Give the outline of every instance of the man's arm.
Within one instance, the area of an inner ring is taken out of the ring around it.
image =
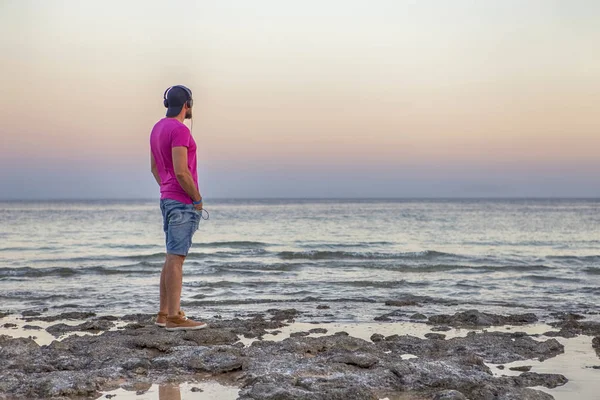
[[[197,189],[191,173],[188,168],[188,160],[187,153],[188,149],[184,146],[177,146],[172,148],[172,155],[174,171],[178,181],[181,186],[194,202],[201,201],[201,196],[198,189]]]
[[[160,186],[161,182],[160,177],[156,163],[152,153],[151,154],[151,171],[158,185]]]

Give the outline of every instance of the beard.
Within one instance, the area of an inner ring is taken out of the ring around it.
[[[191,109],[187,109],[185,115],[185,119],[191,119],[192,117],[192,109],[190,108]]]

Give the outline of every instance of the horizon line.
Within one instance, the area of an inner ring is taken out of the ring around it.
[[[600,196],[389,196],[367,197],[320,197],[316,196],[312,197],[284,197],[276,196],[270,197],[222,197],[206,198],[212,201],[229,201],[233,200],[238,201],[283,200],[359,200],[363,201],[374,200],[600,200]],[[161,198],[142,197],[138,198],[127,197],[125,198],[112,197],[100,198],[60,198],[0,198],[0,202],[74,202],[129,201],[157,201]]]

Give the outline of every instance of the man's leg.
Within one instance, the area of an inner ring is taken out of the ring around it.
[[[167,254],[166,262],[161,275],[161,280],[163,280],[163,274],[164,276],[164,289],[166,292],[166,300],[167,312],[169,317],[174,317],[178,315],[180,308],[180,299],[182,288],[182,266],[186,256],[171,254]]]
[[[161,274],[160,279],[160,307],[159,312],[163,314],[168,314],[168,310],[167,293],[165,280],[166,270],[167,261],[165,260]]]

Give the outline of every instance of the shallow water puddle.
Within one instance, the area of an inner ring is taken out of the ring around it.
[[[137,390],[126,390],[121,388],[111,391],[104,392],[97,398],[112,398],[113,395],[116,400],[213,400],[217,399],[222,400],[235,400],[238,396],[239,388],[233,386],[229,386],[213,381],[203,381],[194,383],[184,383],[179,385],[173,384],[149,384],[147,389]]]

